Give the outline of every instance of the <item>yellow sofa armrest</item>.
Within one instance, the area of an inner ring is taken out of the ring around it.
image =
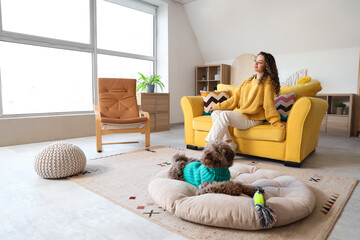
[[[186,145],[194,145],[194,137],[193,120],[195,117],[202,116],[204,111],[204,104],[203,100],[201,96],[185,96],[181,98],[181,105],[184,117],[185,142]]]
[[[315,150],[318,144],[319,133],[322,120],[328,108],[328,103],[324,100],[319,98],[311,97],[300,97],[294,104],[290,112],[288,119],[286,133],[286,146],[285,161],[295,162],[299,163],[314,150]]]

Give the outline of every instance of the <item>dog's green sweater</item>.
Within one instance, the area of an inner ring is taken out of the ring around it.
[[[197,187],[204,182],[209,181],[217,181],[219,182],[226,181],[230,180],[230,172],[228,168],[208,168],[204,166],[201,162],[191,162],[185,166],[183,173],[185,181]]]

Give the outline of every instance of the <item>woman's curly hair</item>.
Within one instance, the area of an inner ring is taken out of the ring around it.
[[[264,56],[265,60],[265,70],[263,74],[258,81],[259,85],[265,79],[269,76],[270,76],[276,95],[279,95],[280,91],[280,84],[278,75],[278,71],[274,57],[269,53],[264,52],[260,52],[257,56],[261,55]]]

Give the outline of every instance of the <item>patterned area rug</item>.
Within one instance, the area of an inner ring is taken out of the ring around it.
[[[298,222],[282,227],[258,231],[247,231],[206,226],[190,222],[177,218],[155,204],[148,193],[148,183],[156,174],[171,165],[171,157],[179,151],[183,151],[189,156],[199,158],[203,152],[158,146],[147,150],[138,150],[131,152],[97,159],[89,160],[85,170],[81,173],[68,179],[99,195],[121,206],[169,229],[189,239],[289,239],[326,239],[354,189],[358,180],[349,179],[298,169],[242,160],[235,160],[240,163],[254,165],[259,168],[276,170],[299,179],[308,185],[316,195],[317,203],[312,214]]]

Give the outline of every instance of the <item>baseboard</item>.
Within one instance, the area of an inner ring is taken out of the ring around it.
[[[171,123],[170,125],[170,129],[171,127],[184,126],[184,122],[179,122],[181,123]]]

